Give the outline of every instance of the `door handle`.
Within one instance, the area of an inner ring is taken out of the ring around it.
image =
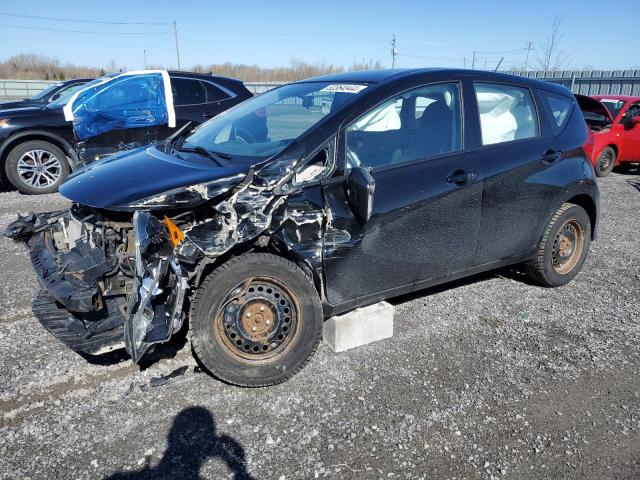
[[[474,171],[466,172],[462,170],[456,170],[449,175],[446,179],[448,183],[453,183],[459,186],[464,185],[473,181],[477,178],[477,173]]]
[[[552,164],[561,159],[562,157],[562,151],[550,149],[544,152],[541,158],[541,162],[547,164]]]

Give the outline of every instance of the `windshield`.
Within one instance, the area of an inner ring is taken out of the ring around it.
[[[32,97],[31,96],[31,100],[38,100],[42,99],[48,95],[51,92],[58,88],[62,85],[61,83],[57,83],[49,86]]]
[[[245,101],[235,108],[216,117],[198,127],[192,134],[186,137],[182,145],[187,148],[200,148],[234,157],[238,156],[267,158],[278,153],[329,114],[334,112],[348,103],[367,86],[340,83],[320,82],[289,84]]]
[[[51,102],[46,106],[49,108],[58,108],[63,106],[69,99],[73,94],[82,89],[87,88],[91,86],[104,81],[104,77],[100,77],[102,78],[97,78],[87,83],[75,85],[72,86],[62,92],[59,98]]]
[[[600,99],[601,103],[604,104],[607,109],[611,115],[614,120],[626,102],[624,100],[608,99]]]

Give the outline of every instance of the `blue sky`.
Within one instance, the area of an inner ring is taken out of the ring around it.
[[[177,66],[171,22],[177,21],[182,66],[227,62],[258,64],[262,66],[287,65],[293,57],[314,63],[324,62],[348,66],[355,60],[380,60],[386,67],[391,65],[390,43],[393,33],[397,39],[397,66],[464,66],[469,67],[474,50],[478,52],[476,67],[494,66],[505,51],[504,67],[523,65],[526,42],[543,43],[550,32],[555,15],[561,15],[563,37],[560,48],[570,56],[569,66],[611,69],[640,67],[640,43],[637,39],[637,25],[640,18],[640,0],[617,0],[608,5],[591,0],[540,0],[529,2],[486,0],[432,1],[396,0],[391,2],[365,1],[234,1],[230,2],[177,0],[93,2],[70,0],[64,2],[3,0],[0,12],[0,61],[18,53],[36,53],[83,65],[107,66],[112,59],[118,68],[142,68],[144,48],[150,63],[167,67]],[[130,23],[119,25],[50,20],[10,16],[6,14],[54,17],[76,20]],[[536,66],[536,54],[531,52],[528,65]],[[134,22],[158,23],[153,25],[141,25]]]

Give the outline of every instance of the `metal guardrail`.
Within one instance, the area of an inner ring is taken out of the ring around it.
[[[504,72],[564,85],[576,93],[587,95],[635,95],[640,96],[640,70],[622,70],[612,71],[596,70],[588,71],[552,71],[548,72],[540,71],[518,71]],[[43,80],[18,80],[0,79],[0,101],[21,98],[29,98],[49,86],[59,82]],[[244,82],[248,89],[255,94],[259,94],[289,82]]]

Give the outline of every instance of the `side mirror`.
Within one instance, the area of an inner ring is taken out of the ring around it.
[[[350,171],[346,181],[346,192],[349,203],[355,215],[362,223],[366,223],[372,215],[373,207],[373,200],[375,188],[375,182],[369,171],[361,167],[357,167]]]

